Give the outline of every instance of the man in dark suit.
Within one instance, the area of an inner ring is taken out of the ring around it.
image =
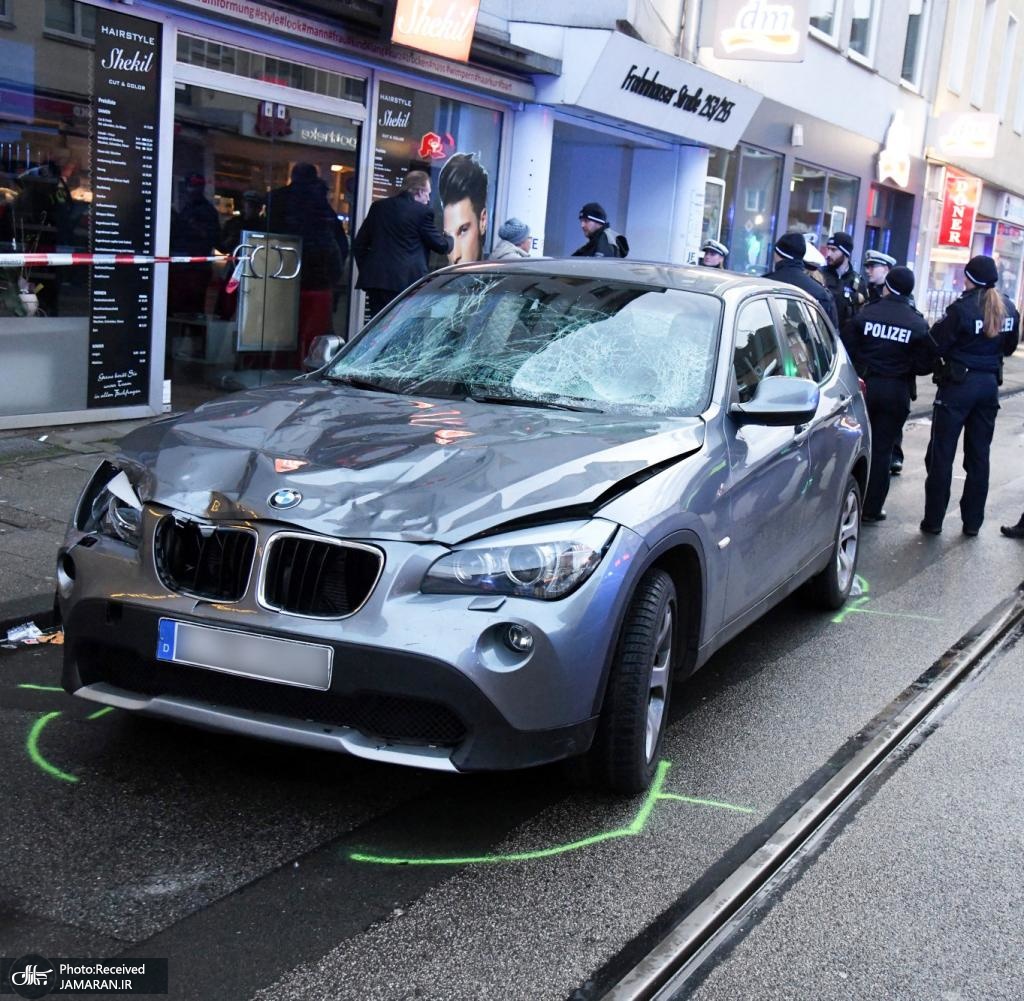
[[[453,250],[453,239],[438,230],[430,207],[431,183],[427,172],[415,170],[406,173],[400,193],[373,203],[352,244],[353,255],[360,273],[355,287],[367,291],[368,313],[371,318],[383,309],[397,294],[428,273],[428,251],[446,255]]]

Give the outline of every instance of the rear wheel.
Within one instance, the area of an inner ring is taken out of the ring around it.
[[[673,670],[682,630],[675,587],[669,573],[653,568],[642,578],[629,606],[612,667],[598,731],[589,755],[589,774],[592,785],[615,793],[634,794],[647,789],[656,769],[667,720]]]
[[[840,609],[848,598],[854,581],[858,556],[861,515],[861,494],[858,482],[851,476],[848,480],[836,532],[833,550],[828,566],[806,584],[806,592],[811,601],[819,607],[830,610]]]

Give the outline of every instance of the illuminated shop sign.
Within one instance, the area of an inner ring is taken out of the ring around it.
[[[965,113],[947,113],[938,118],[935,131],[936,138],[935,149],[940,156],[951,159],[965,157],[990,159],[995,157],[999,126],[999,119],[996,113],[969,112]]]
[[[946,167],[946,174],[941,217],[937,243],[941,247],[970,248],[975,218],[982,191],[982,180]]]
[[[398,0],[396,10],[391,42],[463,62],[468,61],[479,7],[479,0]]]
[[[888,178],[901,187],[907,187],[910,179],[911,161],[911,134],[904,120],[903,111],[897,110],[893,115],[885,140],[885,146],[880,150],[878,158],[878,181],[884,183]]]
[[[809,20],[809,0],[797,0],[787,3],[770,3],[763,0],[722,0],[717,5],[714,33],[714,56],[721,59],[740,59],[756,61],[803,61]]]

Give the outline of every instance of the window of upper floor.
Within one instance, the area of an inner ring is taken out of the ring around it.
[[[853,5],[848,54],[855,60],[870,66],[873,65],[881,6],[879,0],[853,0]]]
[[[1017,18],[1012,14],[1008,17],[997,85],[995,110],[1000,120],[1004,121],[1006,117],[1011,81],[1013,64],[1016,57],[1017,42],[1019,23]]]
[[[976,55],[973,71],[970,95],[970,102],[980,109],[984,106],[988,79],[989,59],[993,46],[997,7],[997,0],[985,0],[981,33],[979,43],[975,49]]]
[[[920,88],[923,68],[929,20],[932,6],[931,0],[910,0],[901,72],[901,80],[916,88]]]
[[[809,23],[813,33],[833,44],[838,44],[838,34],[841,20],[842,8],[842,0],[810,0],[809,11]]]
[[[949,73],[947,84],[949,90],[956,94],[962,93],[966,77],[967,61],[972,46],[964,44],[957,44],[956,40],[969,38],[975,4],[975,0],[957,0],[954,27],[950,42]]]
[[[44,25],[45,30],[62,36],[92,42],[95,38],[95,29],[96,9],[90,5],[73,0],[45,0]]]

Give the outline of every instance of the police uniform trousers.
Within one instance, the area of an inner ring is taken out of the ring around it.
[[[966,479],[960,505],[963,527],[970,532],[977,532],[982,525],[989,484],[989,452],[999,405],[997,374],[973,370],[967,372],[964,383],[944,383],[938,390],[933,411],[931,436],[926,455],[925,511],[923,524],[932,529],[941,528],[950,495],[953,464],[960,434],[964,431],[964,456],[963,463]]]
[[[867,489],[864,501],[864,515],[875,516],[881,513],[889,489],[890,477],[890,468],[894,447],[898,441],[910,410],[910,389],[907,377],[870,376],[864,380],[867,386],[866,401],[871,428],[872,446],[872,456]]]

